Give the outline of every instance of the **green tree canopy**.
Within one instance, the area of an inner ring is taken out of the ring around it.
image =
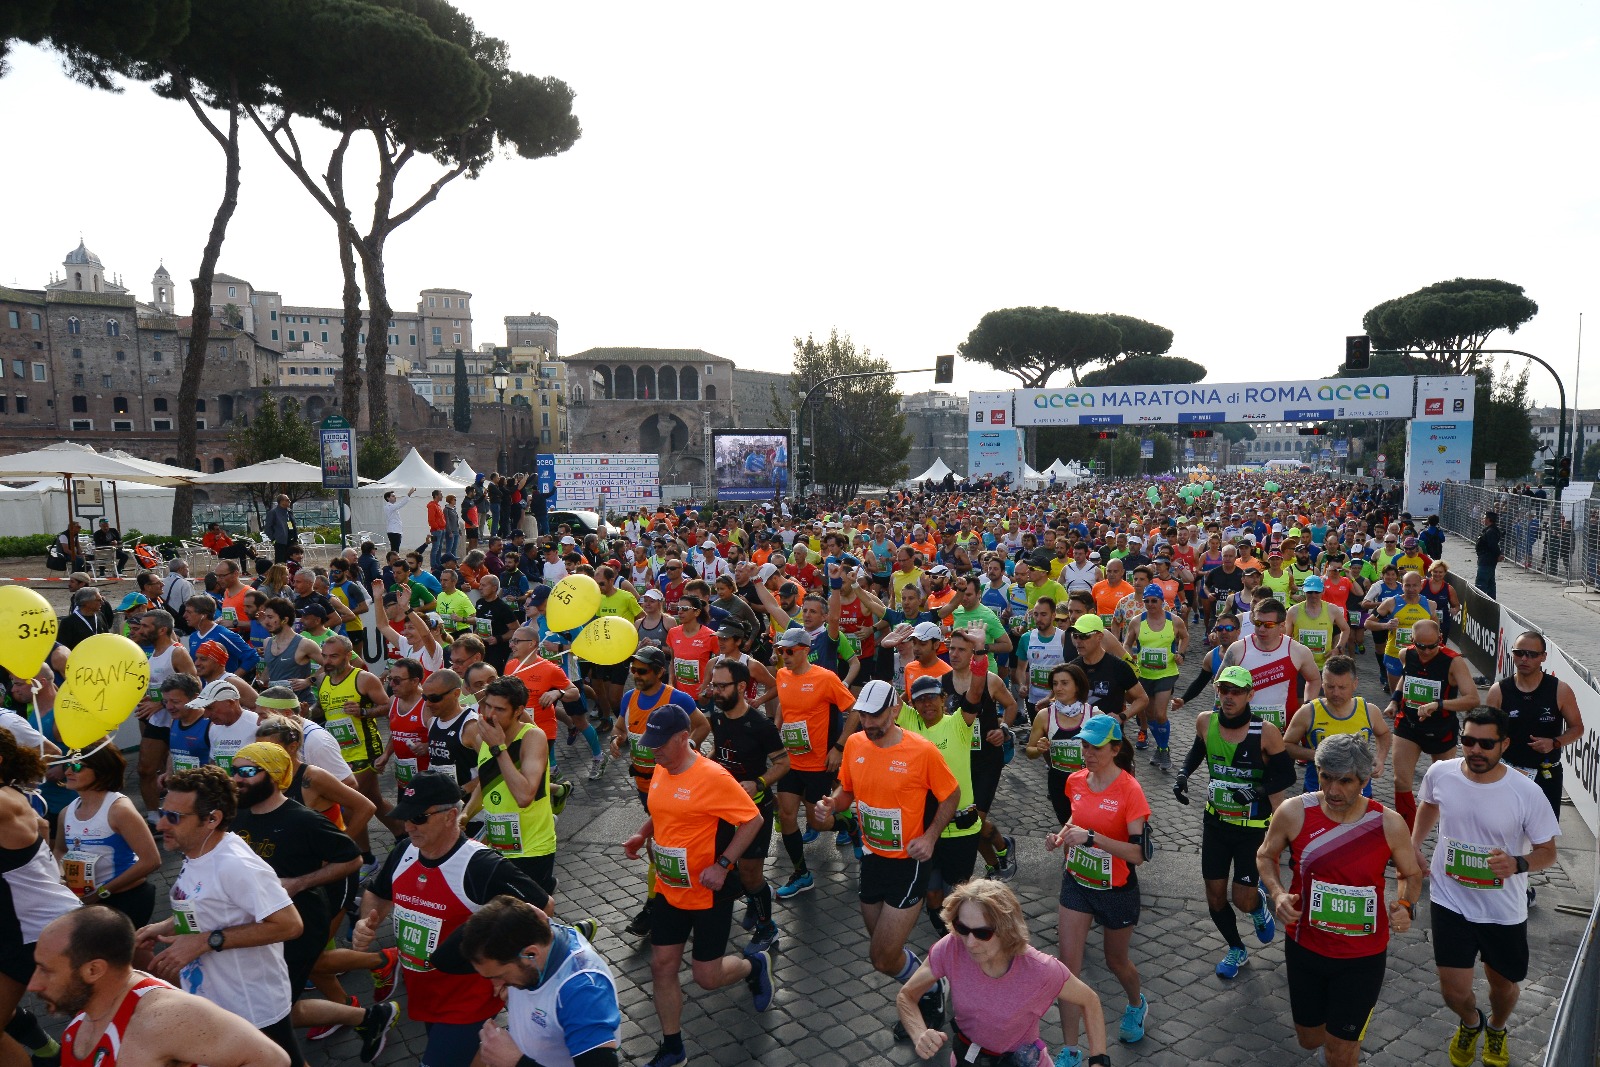
[[[1107,313],[1100,316],[1118,329],[1121,335],[1121,343],[1118,357],[1128,358],[1162,356],[1169,352],[1174,338],[1173,332],[1169,329],[1139,318],[1115,313]]]
[[[1437,371],[1442,367],[1449,373],[1466,373],[1478,368],[1478,351],[1495,331],[1503,329],[1513,333],[1537,314],[1539,305],[1524,295],[1523,287],[1496,279],[1457,279],[1439,282],[1399,298],[1388,300],[1365,312],[1362,325],[1377,349],[1421,349]]]
[[[1184,358],[1157,355],[1141,356],[1132,357],[1083,374],[1080,385],[1088,386],[1192,384],[1203,380],[1209,371],[1203,365]]]
[[[1520,478],[1532,471],[1537,447],[1529,414],[1529,371],[1526,367],[1515,376],[1508,365],[1502,364],[1498,369],[1492,365],[1481,366],[1476,372],[1475,406],[1471,469],[1471,478],[1482,478],[1485,462],[1496,462],[1499,478]]]
[[[1018,378],[1025,388],[1042,388],[1060,371],[1069,371],[1077,384],[1081,368],[1092,363],[1110,361],[1123,352],[1122,331],[1105,317],[1049,307],[1020,307],[988,312],[957,349],[961,356]]]
[[[314,465],[320,461],[316,429],[302,417],[298,401],[291,396],[277,400],[268,392],[253,419],[237,419],[229,440],[238,466],[246,466],[283,456]],[[238,490],[255,508],[258,517],[271,507],[277,493],[282,492],[294,500],[323,495],[324,491],[313,483],[291,483],[277,486],[265,484],[239,486]]]
[[[907,478],[906,459],[911,448],[903,414],[899,410],[902,397],[891,375],[836,382],[819,390],[801,416],[801,432],[812,440],[803,457],[813,468],[813,480],[829,497],[850,498],[865,484],[888,486]],[[811,387],[834,375],[890,371],[887,361],[873,356],[867,348],[858,349],[851,338],[835,329],[820,343],[811,335],[793,340],[794,369],[790,376],[788,406],[774,411],[774,419],[787,424],[789,410],[796,410]]]

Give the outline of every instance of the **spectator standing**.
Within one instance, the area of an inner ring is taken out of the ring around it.
[[[1475,550],[1477,557],[1477,573],[1475,583],[1486,595],[1492,598],[1496,596],[1495,566],[1503,558],[1501,536],[1498,524],[1498,514],[1494,511],[1486,511],[1483,519],[1484,527],[1475,544]]]
[[[288,563],[290,550],[297,542],[297,530],[290,505],[290,499],[286,494],[279,494],[275,507],[269,511],[263,526],[263,534],[272,541],[274,548],[274,563]]]

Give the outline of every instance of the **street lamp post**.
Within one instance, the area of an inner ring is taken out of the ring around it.
[[[501,437],[498,469],[501,474],[509,473],[509,459],[507,451],[506,431],[505,393],[509,383],[508,368],[502,364],[495,364],[492,373],[492,384],[496,391],[500,411]]]

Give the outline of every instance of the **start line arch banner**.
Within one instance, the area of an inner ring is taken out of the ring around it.
[[[1014,421],[1017,426],[1098,426],[1272,422],[1321,422],[1335,419],[1412,418],[1414,409],[1414,377],[1401,376],[1360,379],[1322,379],[1303,381],[1267,381],[1225,384],[1077,387],[1014,390]]]

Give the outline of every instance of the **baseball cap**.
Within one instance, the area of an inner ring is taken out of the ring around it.
[[[658,669],[665,669],[667,662],[667,657],[663,649],[650,645],[638,647],[630,659]]]
[[[927,573],[931,576],[948,576],[951,572],[947,566],[941,564],[937,564],[929,569]]]
[[[549,598],[551,591],[551,587],[542,583],[533,587],[530,591],[529,599],[532,604],[536,606],[544,604]],[[656,590],[650,590],[652,593]]]
[[[893,688],[888,682],[881,680],[871,680],[864,685],[853,706],[852,710],[868,715],[875,715],[894,708],[898,701]]]
[[[641,745],[648,748],[656,748],[662,746],[678,733],[685,732],[689,729],[690,722],[688,713],[678,706],[670,703],[651,712],[640,740]]]
[[[570,534],[562,537],[560,543],[564,545],[576,545],[577,543],[575,538]]]
[[[1320,593],[1324,592],[1324,583],[1322,578],[1317,576],[1309,576],[1302,584],[1303,591]]]
[[[931,695],[942,695],[943,690],[939,679],[930,675],[921,675],[913,682],[910,688],[909,695],[912,700]]]
[[[1101,747],[1112,741],[1120,741],[1123,735],[1120,722],[1115,716],[1107,714],[1093,714],[1085,721],[1078,735],[1082,742],[1096,748]]]
[[[391,810],[390,815],[394,820],[414,822],[425,814],[429,808],[442,804],[459,804],[461,800],[461,790],[453,778],[439,771],[427,771],[414,776],[410,782],[400,790],[399,798]]]
[[[133,607],[138,606],[149,605],[149,600],[145,596],[136,592],[133,592],[126,595],[116,607],[115,611],[125,612]]]
[[[912,633],[914,639],[922,641],[936,641],[942,637],[942,630],[938,624],[930,621],[925,621],[917,624]]]
[[[701,546],[703,550],[710,550],[715,551],[717,547],[716,542],[708,538],[707,540],[703,542]]]
[[[778,569],[775,564],[769,562],[761,565],[757,572],[757,581],[765,581],[777,573]]]
[[[1233,665],[1224,668],[1216,677],[1216,685],[1227,684],[1243,689],[1253,689],[1253,679],[1248,668],[1238,665]]]
[[[1098,614],[1086,613],[1073,625],[1073,631],[1079,634],[1086,635],[1105,632],[1105,624]]]
[[[187,707],[195,709],[204,709],[219,701],[226,700],[239,700],[239,690],[230,682],[224,679],[219,679],[207,684],[196,698],[188,703]]]
[[[773,641],[776,648],[808,647],[812,644],[811,637],[802,627],[789,627]]]
[[[728,623],[717,629],[717,636],[720,638],[726,638],[738,640],[742,640],[748,635],[743,625],[736,623]]]
[[[1165,592],[1160,586],[1153,583],[1146,586],[1142,593],[1142,599],[1158,599],[1165,600]]]

